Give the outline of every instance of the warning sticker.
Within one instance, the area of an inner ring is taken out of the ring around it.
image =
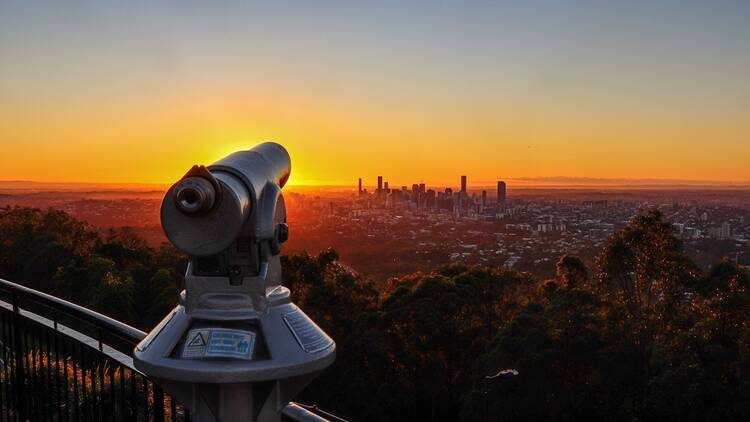
[[[186,340],[182,355],[183,358],[220,357],[226,357],[250,360],[253,352],[255,339],[255,333],[249,331],[219,328],[207,328],[203,329],[194,329],[189,331]]]
[[[298,309],[283,315],[283,319],[304,351],[308,353],[314,353],[325,349],[329,347],[333,344],[333,340],[329,337],[319,328],[303,313]]]

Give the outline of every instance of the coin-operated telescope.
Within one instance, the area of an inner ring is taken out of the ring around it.
[[[274,143],[263,143],[249,150],[237,152],[207,167],[195,166],[165,194],[161,208],[161,220],[164,231],[171,242],[190,257],[185,279],[185,290],[181,292],[178,306],[155,327],[134,351],[135,367],[153,379],[190,410],[194,419],[200,421],[279,421],[281,409],[323,369],[335,360],[335,343],[291,301],[289,290],[281,285],[282,276],[279,252],[288,235],[285,206],[281,190],[290,175],[290,157],[283,147]]]

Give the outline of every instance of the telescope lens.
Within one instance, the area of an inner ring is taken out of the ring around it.
[[[178,209],[185,214],[192,215],[207,211],[213,207],[215,200],[215,192],[214,188],[210,182],[201,177],[188,177],[180,182],[176,187],[175,201]]]
[[[191,210],[195,209],[199,207],[200,193],[195,190],[191,188],[186,188],[181,192],[180,205],[184,210]]]

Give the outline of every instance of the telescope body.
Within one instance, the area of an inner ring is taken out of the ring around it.
[[[134,364],[192,411],[190,416],[196,421],[279,421],[282,408],[321,371],[335,360],[335,342],[291,301],[290,291],[281,285],[282,277],[280,250],[288,235],[285,206],[281,189],[289,178],[291,167],[289,154],[282,146],[274,143],[263,143],[249,150],[236,152],[208,166],[195,166],[166,192],[161,209],[162,225],[167,238],[190,258],[185,277],[185,290],[180,294],[178,306],[158,324],[134,350]]]
[[[267,212],[275,213],[276,198],[262,198],[261,194],[279,196],[290,174],[291,162],[288,152],[280,145],[275,143],[263,143],[250,150],[236,152],[205,168],[194,167],[184,178],[170,188],[163,199],[161,210],[161,220],[164,231],[169,240],[179,249],[191,256],[209,256],[221,252],[242,235],[259,238],[270,236],[260,219],[266,217]]]

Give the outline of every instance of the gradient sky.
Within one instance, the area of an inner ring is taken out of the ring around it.
[[[471,183],[505,177],[558,176],[750,181],[750,1],[499,2],[495,1],[363,2],[272,1],[240,2],[148,1],[46,2],[0,1],[0,180],[115,182],[171,182],[195,163],[208,163],[232,151],[272,139],[287,146],[293,159],[292,183],[353,184],[360,175],[371,185],[381,173],[395,186],[417,181],[456,184],[459,174],[468,174]]]

